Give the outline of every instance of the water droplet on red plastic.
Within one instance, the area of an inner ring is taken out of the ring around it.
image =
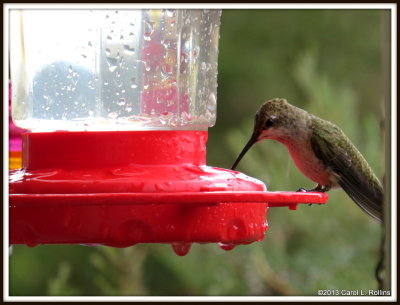
[[[267,220],[266,220],[263,225],[264,232],[265,231],[269,230],[268,229],[268,224]]]
[[[237,219],[233,219],[228,225],[227,230],[227,235],[229,239],[229,240],[236,241],[241,240],[246,237],[247,232],[246,227],[244,223],[241,219],[235,218]]]
[[[190,243],[172,243],[172,247],[175,253],[179,256],[184,256],[188,253],[190,249],[192,244]]]
[[[229,251],[235,248],[235,246],[236,245],[232,244],[218,243],[218,246],[222,249],[226,251]]]

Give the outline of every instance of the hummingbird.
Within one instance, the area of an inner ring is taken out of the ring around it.
[[[383,193],[382,185],[363,156],[338,126],[309,113],[302,109],[292,105],[282,98],[274,98],[263,103],[256,113],[253,132],[249,140],[237,158],[231,169],[234,170],[242,158],[253,145],[261,140],[268,139],[276,140],[286,146],[297,168],[308,178],[317,183],[315,188],[308,190],[301,188],[297,191],[318,192],[326,192],[334,188],[342,188],[361,209],[377,220],[382,221]]]

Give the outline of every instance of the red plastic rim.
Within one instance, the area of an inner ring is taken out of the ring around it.
[[[262,240],[268,227],[266,220],[268,206],[287,206],[294,210],[298,203],[326,203],[327,195],[318,193],[268,192],[262,182],[238,172],[205,165],[207,132],[203,131],[124,131],[120,132],[76,132],[28,133],[23,135],[23,168],[10,173],[10,244],[25,244],[29,245],[59,243],[101,244],[118,247],[130,246],[137,243],[156,242],[173,244],[175,252],[186,253],[192,242],[218,242],[223,249],[227,250],[238,244],[245,244]]]

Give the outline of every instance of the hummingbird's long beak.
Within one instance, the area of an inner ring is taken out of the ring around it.
[[[249,149],[257,142],[259,134],[258,132],[254,131],[253,134],[250,139],[242,150],[238,157],[237,158],[235,162],[231,168],[233,170],[234,170],[240,161]]]

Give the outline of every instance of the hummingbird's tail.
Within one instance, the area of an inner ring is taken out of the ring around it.
[[[377,220],[382,221],[383,209],[383,190],[378,187],[373,187],[369,186],[364,188],[357,187],[354,183],[349,183],[349,181],[346,181],[346,175],[339,181],[339,184],[343,189],[353,200],[358,206],[368,214]]]
[[[358,154],[357,158],[363,160],[363,166],[356,166],[354,161],[349,161],[348,155],[342,153],[338,154],[333,158],[334,160],[331,164],[338,175],[338,183],[342,188],[363,211],[377,220],[382,222],[384,196],[383,195],[383,187],[372,171],[367,162],[359,152],[354,148]]]

